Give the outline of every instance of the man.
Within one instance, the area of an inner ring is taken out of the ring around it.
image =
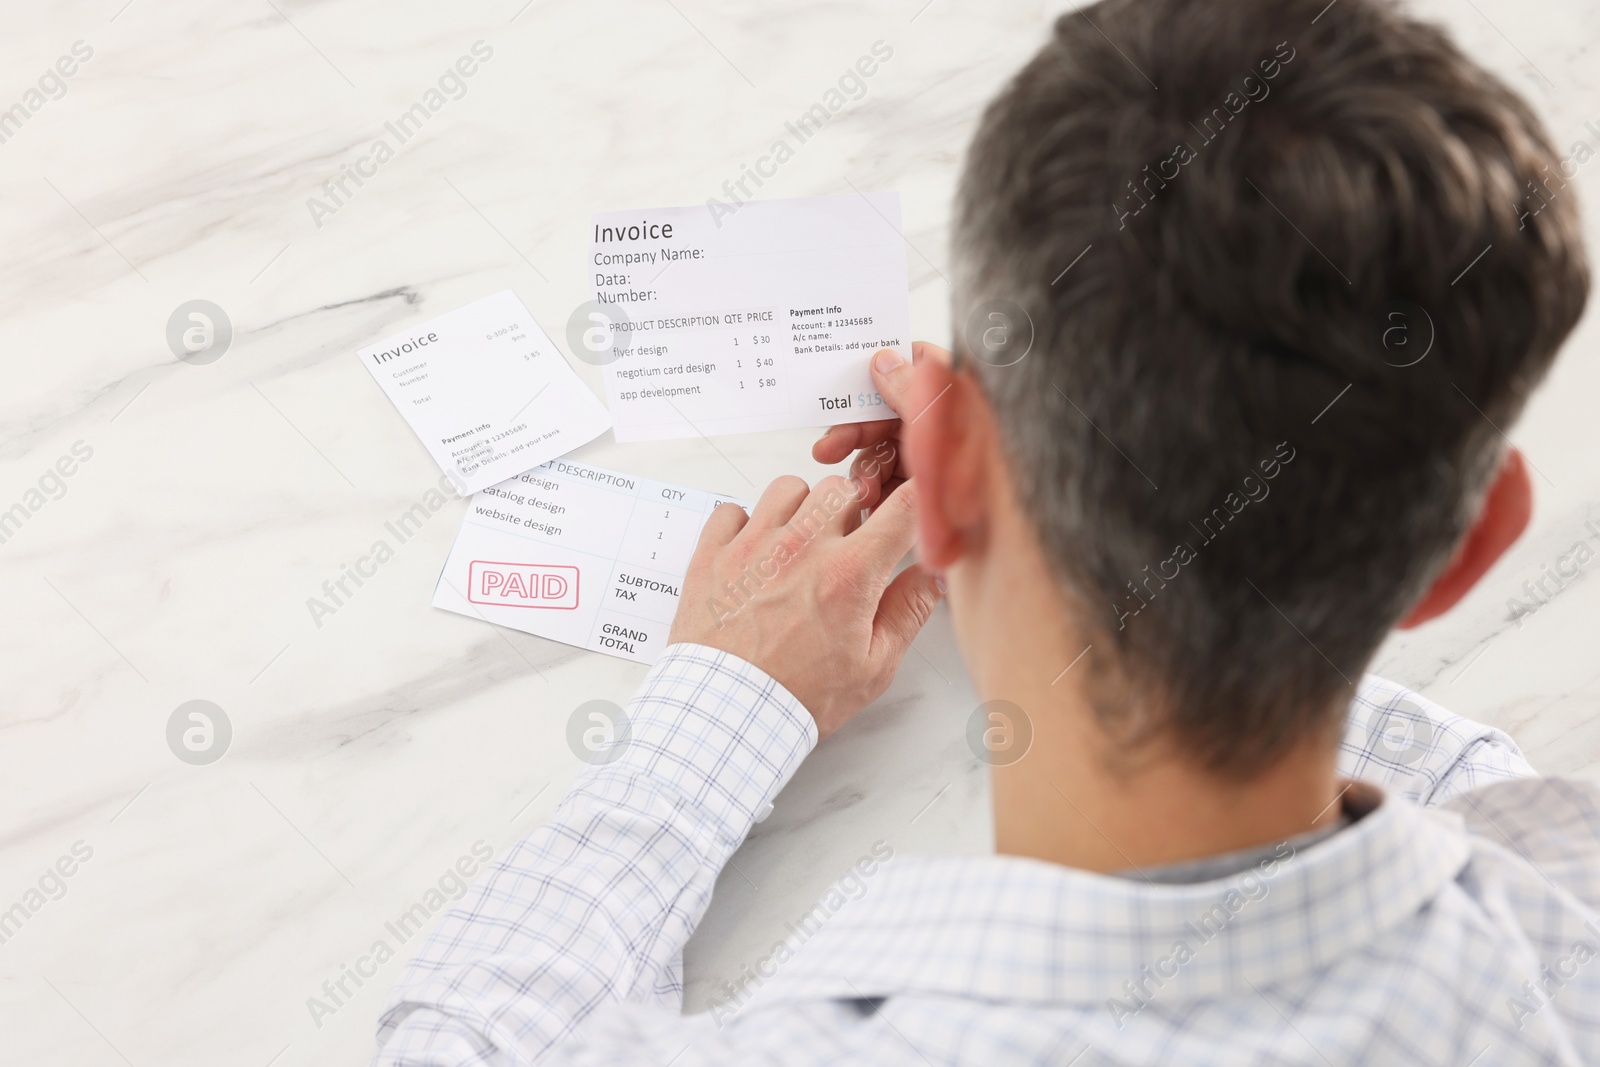
[[[379,1029],[379,1064],[653,1063],[1600,1064],[1600,789],[1535,777],[1510,739],[1361,673],[1390,629],[1432,619],[1460,599],[1524,529],[1531,506],[1525,463],[1502,436],[1582,311],[1589,279],[1570,195],[1557,195],[1556,156],[1527,106],[1433,30],[1374,0],[1110,0],[1057,22],[1052,39],[985,113],[957,197],[953,356],[919,344],[912,365],[880,352],[874,379],[901,421],[834,428],[814,449],[824,463],[858,452],[852,481],[779,479],[749,514],[725,506],[705,524],[668,649],[629,708],[632,736],[616,760],[581,773],[550,825],[527,837],[441,924],[395,988]],[[1032,730],[1026,755],[993,768],[996,857],[895,857],[730,1019],[680,1016],[681,954],[723,865],[808,751],[882,693],[912,638],[944,594],[975,688]],[[734,588],[748,595],[737,611],[714,610]],[[894,572],[915,542],[920,566]]]

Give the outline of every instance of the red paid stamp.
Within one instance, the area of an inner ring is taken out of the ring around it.
[[[579,601],[579,571],[577,567],[562,565],[545,565],[476,560],[469,563],[469,581],[468,600],[473,603],[561,610],[577,609]]]

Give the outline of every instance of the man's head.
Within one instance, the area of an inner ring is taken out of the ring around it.
[[[1533,112],[1502,83],[1461,55],[1442,33],[1374,0],[1135,0],[1110,0],[1060,18],[1050,41],[989,107],[970,149],[957,203],[953,313],[956,372],[928,368],[927,396],[952,388],[910,427],[925,551],[941,567],[1018,549],[989,536],[1007,524],[994,507],[1013,507],[1090,651],[1081,667],[1099,720],[1116,736],[1165,735],[1215,771],[1246,778],[1288,749],[1336,728],[1358,676],[1390,629],[1417,606],[1465,541],[1491,560],[1521,528],[1503,517],[1468,539],[1498,472],[1509,472],[1495,503],[1525,511],[1503,435],[1582,311],[1588,282],[1572,190]],[[990,452],[1004,491],[976,484],[985,467],[972,453]]]

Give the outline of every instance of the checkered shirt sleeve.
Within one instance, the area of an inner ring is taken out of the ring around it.
[[[596,762],[581,773],[550,822],[518,843],[433,931],[391,992],[379,1023],[376,1065],[523,1064],[536,1060],[604,1003],[619,1001],[679,1008],[682,994],[681,951],[707,906],[717,874],[817,740],[816,724],[798,701],[767,674],[735,657],[701,645],[678,644],[665,651],[626,710],[629,736],[608,762]]]
[[[1438,806],[1464,793],[1501,781],[1537,776],[1514,741],[1502,731],[1451,713],[1437,704],[1393,682],[1369,674],[1363,678],[1350,708],[1337,767],[1341,777],[1363,779],[1383,786],[1388,794],[1402,796],[1428,807]]]

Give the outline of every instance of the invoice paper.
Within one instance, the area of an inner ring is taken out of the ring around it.
[[[358,351],[359,357],[461,493],[474,492],[570,451],[602,434],[611,422],[601,403],[583,383],[514,293],[506,289]]]
[[[600,310],[589,316],[612,344],[605,354],[608,398],[617,441],[636,441],[894,418],[870,383],[869,356],[879,348],[894,347],[910,360],[908,293],[898,195],[893,192],[595,214],[589,266]]]
[[[705,520],[719,503],[741,501],[571,461],[557,459],[474,495],[435,590],[432,605],[557,641],[645,663],[653,662],[663,649],[681,594],[683,578]]]

